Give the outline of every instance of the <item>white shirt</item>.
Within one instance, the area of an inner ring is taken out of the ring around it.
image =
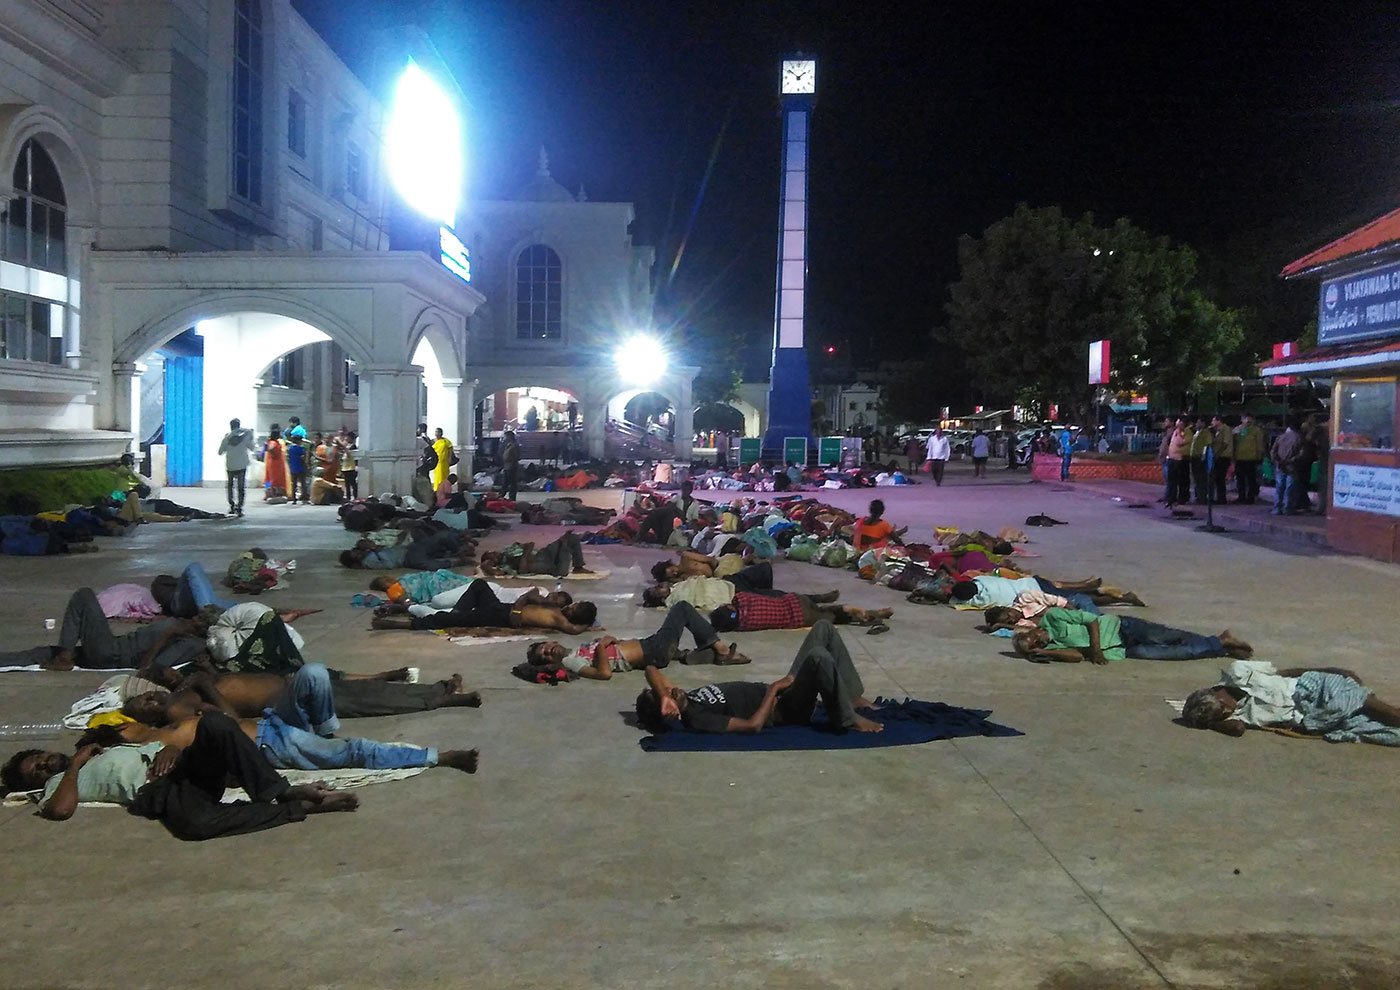
[[[1244,693],[1245,697],[1239,701],[1230,717],[1255,727],[1296,726],[1302,723],[1293,698],[1298,679],[1278,674],[1272,664],[1266,661],[1236,660],[1223,669],[1220,684],[1233,687]]]
[[[980,575],[973,579],[978,588],[978,593],[964,604],[980,608],[1013,605],[1018,595],[1042,590],[1035,578],[1009,579],[994,575]]]
[[[927,460],[950,460],[951,452],[950,443],[946,434],[934,434],[929,437],[927,448]]]

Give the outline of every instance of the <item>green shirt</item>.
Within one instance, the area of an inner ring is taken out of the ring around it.
[[[1194,434],[1191,440],[1188,456],[1193,459],[1204,459],[1206,450],[1212,445],[1213,435],[1209,429],[1200,429]]]
[[[150,743],[142,745],[121,745],[110,748],[89,760],[78,772],[78,802],[104,802],[129,805],[137,792],[147,781],[147,773],[154,757],[165,745],[161,743]],[[47,783],[40,803],[45,804],[53,797],[65,774],[53,776]]]
[[[1088,625],[1098,623],[1100,649],[1106,660],[1125,660],[1126,654],[1121,635],[1121,623],[1119,617],[1109,614],[1096,615],[1080,610],[1056,608],[1049,608],[1039,620],[1039,626],[1050,634],[1050,641],[1045,648],[1052,649],[1083,649],[1090,646]]]

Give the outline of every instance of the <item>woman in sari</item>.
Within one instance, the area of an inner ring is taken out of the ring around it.
[[[270,426],[269,437],[265,444],[263,452],[264,476],[264,500],[277,496],[285,496],[290,488],[290,480],[287,468],[284,443],[281,438],[280,425],[275,423]]]
[[[432,472],[432,484],[435,492],[446,480],[451,468],[451,463],[453,456],[453,447],[452,442],[444,437],[442,428],[437,428],[432,446],[438,457],[437,463]]]

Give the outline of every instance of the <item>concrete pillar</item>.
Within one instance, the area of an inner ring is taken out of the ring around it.
[[[458,384],[456,433],[454,437],[459,453],[460,464],[458,473],[461,480],[469,480],[473,458],[477,445],[475,426],[476,389],[479,384],[479,379],[459,379]]]
[[[114,362],[112,366],[113,412],[110,429],[132,433],[139,444],[140,438],[140,376],[146,371],[146,366],[139,362]]]
[[[420,368],[406,364],[370,364],[360,366],[359,439],[360,488],[363,494],[377,494],[388,491],[410,494],[412,474],[417,464],[418,454],[414,441]]]
[[[585,398],[580,397],[580,406],[584,421],[583,429],[584,439],[588,455],[599,460],[605,457],[605,443],[607,416],[607,399],[592,397]]]
[[[694,407],[691,382],[683,379],[675,390],[676,398],[674,408],[675,433],[674,442],[675,459],[688,463],[692,455],[694,429],[693,424]]]

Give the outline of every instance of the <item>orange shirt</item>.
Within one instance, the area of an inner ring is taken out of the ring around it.
[[[893,533],[894,527],[887,521],[882,518],[872,523],[867,517],[859,520],[854,527],[855,549],[859,552],[882,547],[887,545],[889,536]]]

